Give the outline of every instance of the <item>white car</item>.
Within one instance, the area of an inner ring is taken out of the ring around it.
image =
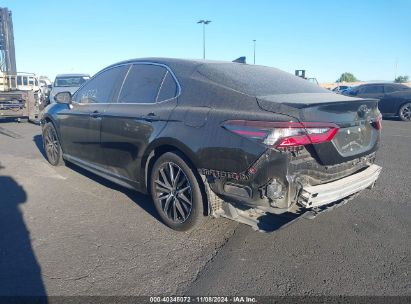
[[[81,85],[82,86],[86,81],[90,79],[90,76],[87,74],[60,74],[56,76],[50,95],[50,103],[55,103],[54,97],[57,93],[62,92],[69,92],[73,95]]]

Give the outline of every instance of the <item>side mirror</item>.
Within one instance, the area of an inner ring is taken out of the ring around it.
[[[65,104],[71,104],[72,100],[72,96],[70,92],[59,92],[54,96],[54,100],[58,103]]]

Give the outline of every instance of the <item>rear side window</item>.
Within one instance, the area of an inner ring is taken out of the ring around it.
[[[177,95],[177,85],[173,77],[170,72],[167,71],[162,82],[158,95],[156,100],[157,102],[167,100],[173,98]]]
[[[383,93],[383,86],[365,86],[367,87],[363,87],[361,91],[362,94],[374,94]]]
[[[122,66],[118,67],[115,67],[104,71],[97,75],[86,83],[75,95],[74,100],[80,103],[108,103],[112,102],[111,98],[112,98],[114,90],[117,88],[119,83],[121,83],[127,70],[126,66]]]
[[[121,103],[155,103],[161,86],[167,77],[168,70],[162,66],[147,64],[134,64],[131,68],[120,92],[118,102]]]

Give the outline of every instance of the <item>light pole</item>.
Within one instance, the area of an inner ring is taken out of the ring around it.
[[[196,23],[199,24],[203,24],[203,59],[205,59],[205,25],[209,24],[210,22],[211,24],[211,20],[200,20]]]
[[[254,66],[256,62],[255,58],[256,60],[256,40],[253,40],[254,55]]]
[[[394,79],[398,78],[397,77],[398,63],[399,59],[398,61],[398,57],[396,57],[395,64],[395,75]]]

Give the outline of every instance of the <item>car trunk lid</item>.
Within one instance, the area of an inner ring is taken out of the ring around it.
[[[352,159],[368,154],[377,149],[379,138],[379,132],[378,128],[375,124],[380,117],[380,113],[378,109],[378,100],[354,98],[331,93],[300,93],[298,94],[282,94],[257,97],[258,104],[263,109],[267,111],[289,115],[302,122],[329,122],[338,125],[340,129],[331,142],[327,143],[311,145],[310,149],[314,151],[321,163],[326,164],[333,164],[346,161]]]

